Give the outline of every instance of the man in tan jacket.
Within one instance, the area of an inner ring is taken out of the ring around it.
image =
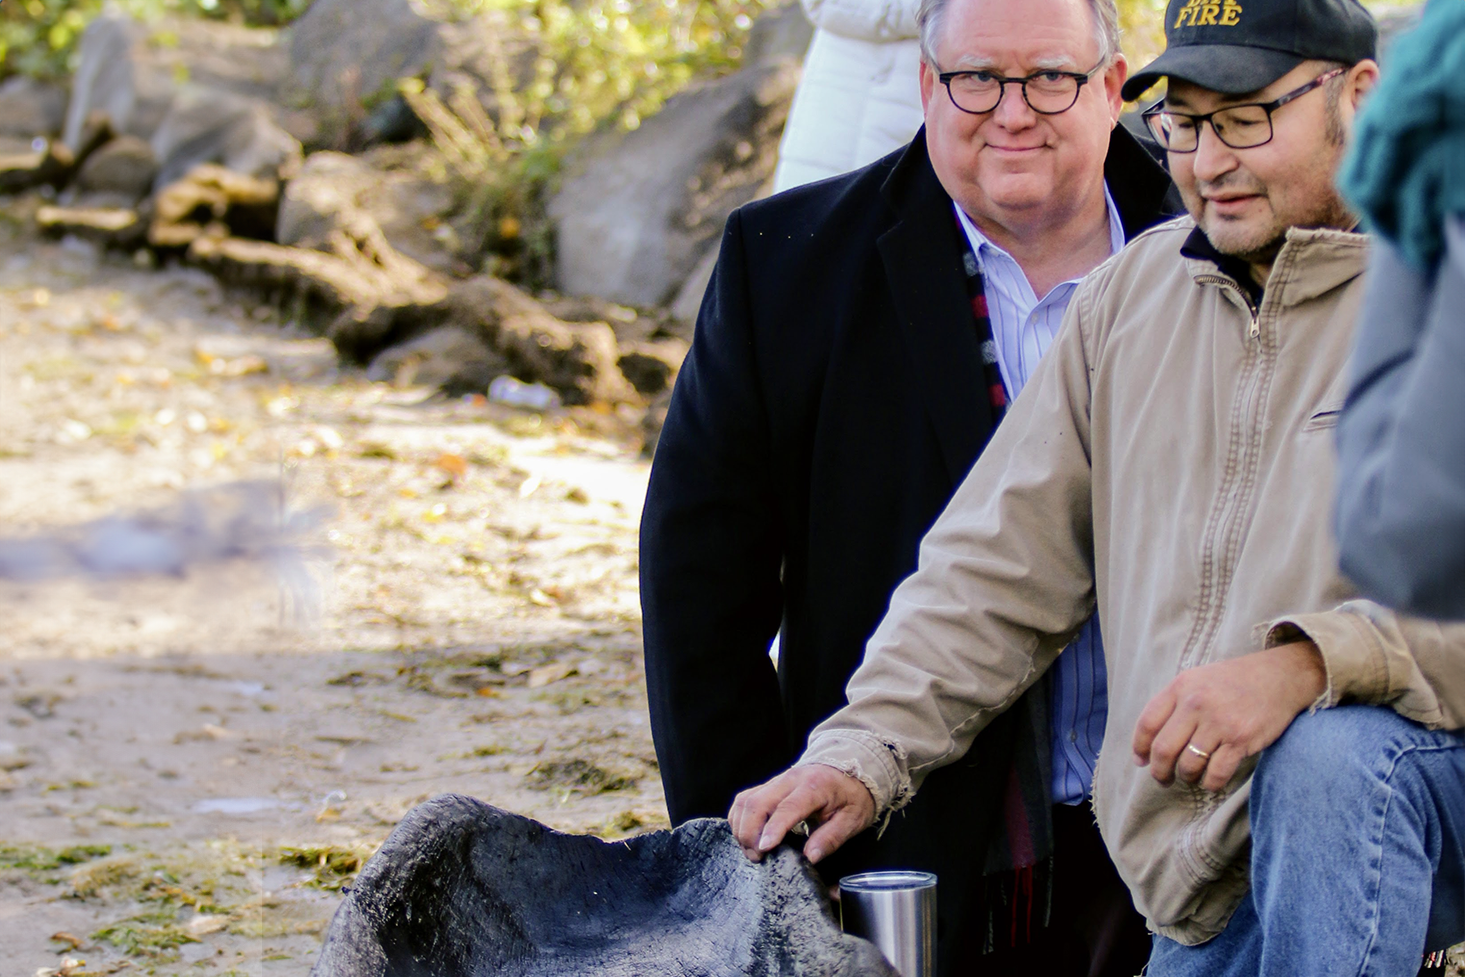
[[[849,704],[816,729],[795,768],[737,798],[729,817],[737,838],[756,860],[802,820],[816,826],[803,851],[816,862],[857,831],[897,813],[931,770],[960,758],[979,730],[1041,676],[1097,605],[1109,658],[1109,723],[1094,782],[1094,811],[1111,854],[1156,937],[1150,976],[1416,974],[1422,954],[1465,939],[1465,737],[1451,731],[1465,725],[1465,629],[1405,618],[1364,600],[1338,572],[1329,522],[1334,464],[1331,433],[1345,388],[1344,364],[1359,309],[1366,241],[1331,183],[1358,106],[1376,78],[1374,22],[1355,0],[1170,0],[1167,53],[1125,87],[1128,98],[1164,75],[1171,83],[1164,103],[1148,114],[1191,216],[1145,233],[1082,284],[1057,339],[1003,426],[922,545],[918,570],[899,587],[848,688]]]

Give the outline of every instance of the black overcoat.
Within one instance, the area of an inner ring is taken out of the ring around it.
[[[931,167],[922,130],[908,147],[861,170],[747,205],[730,216],[688,356],[676,384],[652,469],[641,532],[641,589],[652,728],[671,818],[725,816],[735,793],[775,774],[797,758],[811,729],[845,703],[845,686],[898,583],[916,568],[918,544],[984,447],[994,427],[962,264],[963,245],[952,204]],[[880,865],[938,872],[943,972],[950,972],[986,935],[967,932],[1019,735],[1015,710],[982,733],[964,761],[934,772],[877,843],[870,831],[837,855],[825,877]],[[1105,175],[1129,237],[1173,211],[1173,187],[1153,158],[1120,126],[1112,139]],[[776,674],[767,649],[781,629],[780,664]]]

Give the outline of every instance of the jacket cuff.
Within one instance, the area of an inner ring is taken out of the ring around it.
[[[1390,694],[1388,658],[1379,633],[1365,615],[1340,609],[1287,617],[1268,624],[1264,647],[1271,648],[1303,640],[1312,641],[1321,652],[1327,679],[1326,689],[1311,706],[1309,711],[1336,706],[1345,699],[1369,703],[1384,702]]]
[[[904,750],[862,730],[840,729],[815,734],[810,739],[808,748],[795,766],[819,764],[831,767],[860,781],[870,792],[875,802],[877,821],[881,821],[908,803],[913,794]]]

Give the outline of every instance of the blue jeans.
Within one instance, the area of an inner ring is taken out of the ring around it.
[[[1381,707],[1347,706],[1299,716],[1280,740],[1263,753],[1254,777],[1250,805],[1252,890],[1219,937],[1191,948],[1157,935],[1146,975],[1159,977],[1415,977],[1425,954],[1465,941],[1465,738],[1458,733],[1430,731]]]

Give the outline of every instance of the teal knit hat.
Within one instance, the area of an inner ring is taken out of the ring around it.
[[[1465,3],[1460,0],[1430,0],[1419,26],[1397,39],[1389,50],[1382,78],[1360,113],[1354,143],[1340,171],[1338,184],[1372,229],[1394,243],[1409,262],[1422,271],[1432,269],[1443,249],[1443,219],[1450,213],[1465,212]]]

